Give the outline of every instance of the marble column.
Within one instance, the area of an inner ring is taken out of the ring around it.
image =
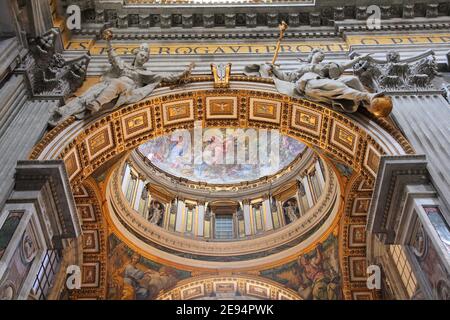
[[[446,205],[447,209],[450,209],[450,150],[449,146],[450,128],[450,108],[448,103],[444,98],[441,93],[420,94],[416,93],[415,95],[409,95],[393,96],[394,107],[392,113],[392,117],[411,144],[417,154],[425,154],[428,163],[427,167],[430,173],[432,182],[435,187],[438,191]]]
[[[47,126],[47,122],[49,118],[50,111],[58,105],[58,101],[54,100],[25,100],[18,96],[16,100],[10,100],[16,95],[6,96],[0,95],[0,102],[6,97],[6,103],[10,103],[14,109],[10,111],[8,119],[3,122],[0,137],[0,163],[2,164],[0,170],[0,206],[3,204],[13,187],[14,179],[14,169],[18,160],[27,158],[31,150],[36,143],[43,135]],[[22,83],[21,81],[7,90],[21,90]],[[5,105],[0,104],[0,111],[4,112]],[[3,92],[3,87],[0,91]]]
[[[175,226],[175,231],[180,232],[184,232],[184,228],[185,230],[183,223],[185,212],[185,205],[184,200],[180,199],[178,199],[177,204],[177,212]]]
[[[245,200],[241,203],[243,204],[244,222],[245,234],[246,236],[250,236],[252,234],[251,229],[251,219],[250,214],[251,216],[250,208],[250,204],[248,200]]]
[[[198,205],[198,211],[197,230],[197,236],[202,237],[203,237],[204,233],[204,223],[205,209],[205,205],[203,202],[199,202]]]
[[[125,167],[125,172],[122,181],[122,190],[123,194],[127,194],[126,193],[131,176],[130,175],[131,171],[130,166],[129,164],[125,164],[126,168]]]
[[[263,206],[264,210],[264,217],[265,231],[268,231],[273,229],[273,223],[271,211],[270,198],[267,194],[266,196],[264,196]]]
[[[307,198],[307,200],[309,207],[308,209],[312,207],[314,204],[314,202],[310,186],[309,182],[308,175],[306,175],[302,178],[302,182],[305,189],[305,193]]]
[[[53,23],[49,1],[47,0],[30,0],[31,7],[30,9],[32,16],[33,36],[38,37],[36,36],[41,36],[45,33],[51,28]]]
[[[144,188],[145,184],[144,181],[139,178],[138,180],[138,184],[137,189],[133,202],[133,208],[137,211],[138,211],[141,198],[142,192]]]
[[[323,174],[322,169],[319,163],[319,161],[316,161],[315,164],[316,173],[319,182],[322,187],[322,189],[325,184],[325,180],[324,173]]]

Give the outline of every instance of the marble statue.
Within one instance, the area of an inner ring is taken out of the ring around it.
[[[163,214],[163,206],[159,202],[153,201],[150,210],[151,215],[150,218],[150,223],[157,225],[161,219],[161,218]]]
[[[285,213],[287,216],[289,220],[289,223],[291,223],[298,219],[297,212],[298,212],[298,208],[297,204],[295,200],[290,200],[287,202],[287,206],[285,206]]]
[[[84,119],[109,107],[109,103],[113,101],[113,107],[115,108],[125,104],[130,104],[141,100],[150,95],[157,86],[162,82],[174,84],[185,82],[194,67],[192,62],[183,72],[162,74],[163,73],[155,73],[147,69],[144,65],[149,59],[149,50],[148,45],[142,44],[135,54],[134,60],[132,64],[123,61],[113,48],[111,43],[112,33],[109,29],[103,32],[104,39],[107,41],[107,50],[109,61],[111,68],[103,77],[101,82],[93,86],[82,95],[71,100],[65,105],[55,111],[53,116],[48,125],[54,126],[72,116],[79,120]]]
[[[304,97],[314,101],[328,103],[336,110],[351,113],[356,112],[359,106],[363,106],[370,112],[382,116],[389,114],[392,104],[389,98],[384,97],[383,92],[373,93],[368,92],[358,78],[352,75],[344,76],[343,74],[345,70],[352,67],[360,61],[370,59],[369,55],[358,57],[344,63],[324,62],[325,55],[321,49],[314,49],[310,54],[307,61],[300,60],[300,64],[296,70],[291,72],[282,71],[279,67],[271,63],[267,63],[260,65],[250,65],[246,67],[247,74],[256,72],[263,77],[273,77],[278,92],[294,97]],[[380,114],[380,104],[390,104],[383,114]]]
[[[384,91],[406,91],[428,90],[432,87],[434,78],[439,75],[434,52],[430,49],[420,54],[402,60],[399,52],[393,51],[387,52],[385,59],[376,59],[371,57],[360,61],[353,66],[354,72],[365,86],[373,90]]]
[[[31,54],[26,57],[22,67],[29,75],[33,92],[36,95],[47,95],[67,97],[81,86],[85,78],[88,65],[91,58],[87,53],[82,54],[74,58],[68,59],[57,48],[57,40],[59,36],[59,31],[54,27],[41,36],[30,40],[29,46]]]
[[[443,94],[444,92],[444,97],[446,98],[449,103],[450,103],[450,84],[445,84],[442,86]]]

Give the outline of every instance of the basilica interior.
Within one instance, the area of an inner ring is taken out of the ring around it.
[[[3,0],[0,5],[0,300],[450,300],[450,0],[345,1],[339,0],[28,0]]]

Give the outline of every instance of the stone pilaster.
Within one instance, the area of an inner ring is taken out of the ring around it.
[[[245,234],[246,236],[250,236],[252,234],[251,227],[251,219],[250,214],[251,216],[250,204],[248,200],[244,200],[243,203],[244,221]]]
[[[450,208],[450,150],[448,146],[450,134],[450,128],[449,124],[450,114],[450,109],[447,102],[441,94],[435,93],[426,94],[420,93],[414,95],[413,93],[406,95],[392,96],[394,105],[392,117],[413,147],[416,153],[421,154],[425,154],[428,162],[427,167],[430,173],[433,184],[440,194],[447,207]]]
[[[81,234],[81,227],[63,160],[51,160],[49,161],[18,161],[15,173],[15,181],[14,188],[0,214],[0,233],[7,237],[7,245],[0,258],[0,292],[10,292],[8,299],[27,299],[42,263],[48,253],[59,255],[71,245],[72,240],[78,238]],[[53,276],[57,277],[58,265],[54,265],[48,275],[53,271]],[[16,269],[16,273],[7,273],[12,268]],[[9,232],[11,225],[15,226],[13,232]],[[45,295],[49,292],[41,292]]]
[[[185,204],[183,199],[178,199],[177,204],[177,211],[175,227],[175,231],[180,232],[184,232],[185,226],[184,228],[183,222],[185,218]]]
[[[445,221],[446,209],[442,207],[442,201],[431,182],[425,155],[407,155],[403,156],[384,156],[381,160],[367,222],[368,242],[368,263],[380,265],[394,287],[395,294],[398,299],[420,298],[425,299],[448,299],[450,267],[450,253],[446,241],[450,236],[449,223]],[[412,273],[416,283],[414,289],[403,281],[410,276],[408,272]],[[405,262],[399,262],[397,255],[392,252],[401,252],[402,260],[406,261],[408,268],[403,267]],[[429,266],[431,258],[433,267]]]

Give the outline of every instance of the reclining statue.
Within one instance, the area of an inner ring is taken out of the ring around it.
[[[370,59],[369,55],[361,56],[342,64],[331,62],[324,62],[324,52],[320,49],[314,49],[310,54],[307,61],[300,60],[301,62],[297,70],[290,72],[281,71],[280,68],[270,63],[258,65],[250,65],[245,68],[248,75],[257,72],[262,77],[273,77],[278,92],[294,97],[304,97],[314,101],[327,103],[331,105],[334,110],[350,113],[356,112],[359,106],[363,106],[370,112],[380,117],[384,117],[388,115],[392,109],[392,103],[390,97],[385,97],[382,92],[376,93],[371,93],[367,91],[359,79],[353,75],[343,76],[344,71],[348,68],[352,67],[357,63],[365,59]]]
[[[135,54],[134,62],[130,64],[122,60],[116,53],[111,44],[112,32],[106,29],[103,34],[104,38],[107,42],[107,51],[111,69],[103,76],[102,81],[92,87],[80,96],[71,100],[65,105],[55,110],[49,122],[49,126],[54,127],[71,116],[79,120],[84,119],[100,111],[109,107],[109,103],[117,99],[113,107],[115,108],[125,104],[130,104],[141,100],[150,95],[157,86],[162,82],[175,84],[180,83],[189,76],[194,66],[192,62],[184,71],[177,73],[155,73],[145,68],[144,65],[149,59],[149,49],[146,44],[142,44]]]

